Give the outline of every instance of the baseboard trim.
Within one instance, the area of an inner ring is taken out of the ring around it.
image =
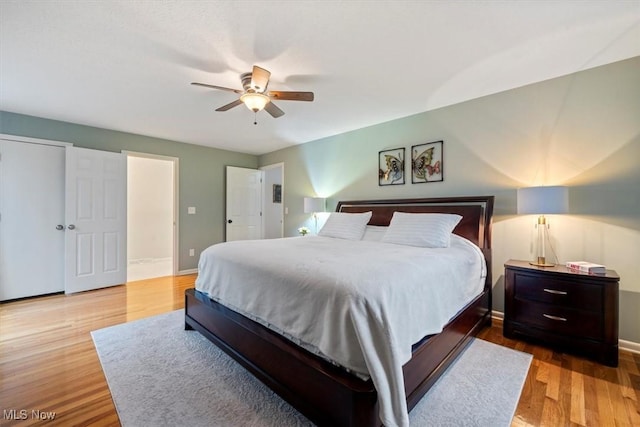
[[[640,343],[638,343],[631,341],[619,339],[619,349],[622,350],[628,351],[632,353],[640,354]],[[492,318],[501,322],[504,318],[504,313],[492,309]]]
[[[159,258],[154,258],[148,257],[150,258],[131,259],[127,260],[127,264],[129,265],[148,264],[160,263],[171,262],[172,258],[171,257]]]
[[[633,353],[640,354],[640,343],[624,340],[619,340],[619,349],[625,350]]]
[[[181,270],[177,272],[177,275],[180,276],[185,275],[194,274],[198,273],[198,269],[196,268],[192,268],[194,269]]]

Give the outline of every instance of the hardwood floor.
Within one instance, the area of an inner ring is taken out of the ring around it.
[[[56,414],[50,425],[77,426],[93,425],[108,426],[120,426],[118,418],[90,335],[90,331],[166,312],[184,307],[184,290],[193,287],[195,275],[138,281],[120,286],[70,295],[55,295],[7,303],[0,305],[0,411],[0,425],[13,425],[26,426],[40,423],[32,411]],[[27,419],[17,422],[8,418],[19,418],[24,415]]]
[[[184,290],[193,286],[195,275],[132,282],[126,285],[72,295],[54,295],[1,304],[0,313],[0,425],[32,425],[119,426],[119,421],[90,335],[90,331],[184,307]],[[612,368],[520,341],[507,339],[502,336],[501,323],[495,321],[493,326],[483,331],[479,338],[532,354],[534,358],[511,426],[640,426],[640,355],[620,351],[620,367]],[[41,420],[46,418],[55,413],[53,420]]]
[[[534,356],[513,421],[511,426],[640,426],[640,355],[624,351],[619,352],[619,367],[615,368],[609,367],[581,358],[553,351],[547,348],[517,340],[507,339],[502,334],[502,323],[495,320],[493,326],[481,332],[479,338],[521,351],[529,353]]]

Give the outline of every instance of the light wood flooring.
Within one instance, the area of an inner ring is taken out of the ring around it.
[[[71,295],[54,295],[0,304],[0,426],[10,425],[119,426],[119,421],[89,331],[166,312],[184,307],[184,290],[193,286],[195,275],[137,281],[121,286]],[[501,322],[494,322],[493,326],[483,331],[480,337],[488,341],[533,354],[534,358],[513,421],[512,426],[640,426],[640,355],[621,351],[619,368],[606,367],[584,359],[555,352],[539,346],[502,337]],[[41,421],[37,416],[45,418],[55,413],[53,420]],[[25,420],[9,420],[24,416]]]

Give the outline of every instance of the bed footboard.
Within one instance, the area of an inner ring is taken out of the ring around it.
[[[371,381],[364,381],[317,356],[297,346],[278,334],[238,313],[219,304],[194,289],[188,289],[185,294],[185,329],[195,329],[236,360],[270,388],[316,424],[322,426],[342,426],[379,427],[377,394]],[[490,292],[485,291],[471,303],[439,334],[430,337],[414,347],[412,359],[403,367],[408,408],[412,409],[478,332],[490,322]]]
[[[190,288],[186,291],[185,312],[185,326],[201,333],[242,365],[275,392],[315,423],[319,425],[336,426],[379,426],[377,404],[377,394],[371,381],[364,381],[299,347],[267,328],[211,300],[205,295]]]

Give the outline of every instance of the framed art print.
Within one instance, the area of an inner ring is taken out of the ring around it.
[[[404,169],[405,148],[396,148],[394,149],[384,150],[379,152],[379,186],[396,185],[400,185],[405,183]]]
[[[438,141],[411,146],[412,183],[422,183],[443,181],[443,141]]]

